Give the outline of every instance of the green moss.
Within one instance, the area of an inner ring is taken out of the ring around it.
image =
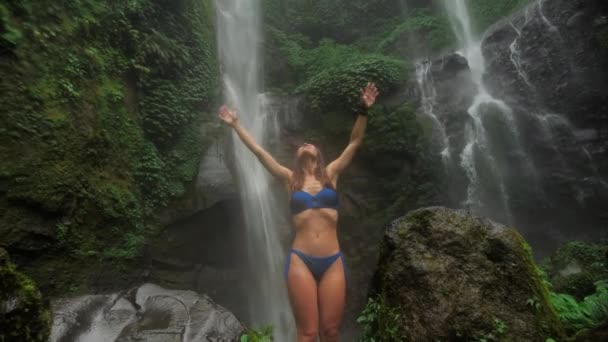
[[[450,26],[449,21],[445,13],[434,11],[430,8],[420,8],[408,12],[406,18],[402,20],[395,26],[391,30],[388,34],[385,34],[376,47],[377,51],[387,52],[400,51],[400,47],[394,45],[396,44],[409,46],[411,49],[414,42],[410,38],[415,38],[424,41],[424,48],[430,53],[439,51],[451,45],[456,41]]]
[[[35,284],[29,278],[17,271],[15,266],[8,261],[8,257],[3,249],[0,249],[0,341],[47,341],[50,335],[51,319],[48,302],[43,301],[42,297]]]
[[[508,0],[494,1],[490,2],[485,0],[467,0],[468,6],[473,23],[474,30],[479,33],[481,33],[498,20],[509,15],[516,10],[521,8],[531,2],[530,0]]]
[[[548,287],[548,283],[543,280],[542,270],[539,269],[534,261],[531,249],[529,245],[521,235],[514,229],[510,229],[509,232],[520,244],[522,252],[520,256],[524,261],[526,268],[525,272],[528,274],[531,281],[530,287],[533,292],[533,297],[528,299],[528,307],[535,312],[537,319],[535,323],[537,328],[548,338],[557,338],[560,340],[565,337],[564,329],[551,300],[551,293]],[[516,249],[518,252],[520,249]]]
[[[360,90],[369,80],[378,84],[380,91],[387,92],[405,80],[408,71],[412,67],[404,61],[377,54],[368,54],[349,46],[338,44],[331,40],[326,39],[321,41],[317,47],[307,48],[304,40],[299,40],[297,36],[291,36],[277,30],[272,30],[274,37],[289,62],[290,66],[300,75],[299,84],[295,91],[304,94],[315,109],[346,111],[350,111],[360,97]]]
[[[547,274],[555,292],[563,293],[571,295],[581,300],[585,297],[595,292],[596,287],[595,282],[602,280],[608,279],[607,256],[608,250],[608,246],[604,244],[593,243],[578,241],[572,241],[559,248],[552,256],[543,262],[542,267]]]
[[[217,95],[217,68],[211,2],[183,0],[176,3],[141,1],[114,4],[89,0],[68,3],[23,1],[4,4],[0,6],[0,48],[11,53],[0,56],[0,106],[7,111],[0,119],[0,149],[1,211],[7,213],[0,220],[0,240],[11,242],[9,249],[33,248],[24,242],[32,222],[44,233],[49,248],[56,247],[64,254],[92,259],[100,257],[108,263],[127,262],[137,256],[148,234],[157,228],[152,216],[155,210],[180,197],[192,183],[198,171],[198,160],[212,139],[201,136],[200,127],[215,118],[205,113]],[[20,31],[22,38],[9,40],[5,36],[12,29]],[[24,265],[29,274],[44,273],[41,269]],[[45,286],[52,282],[40,281]]]

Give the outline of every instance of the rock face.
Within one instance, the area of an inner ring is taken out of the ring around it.
[[[189,291],[168,290],[152,284],[146,284],[123,293],[108,295],[94,295],[75,298],[57,300],[53,304],[54,323],[51,338],[52,342],[93,341],[115,341],[119,342],[136,341],[190,342],[205,341],[237,341],[244,328],[233,314],[213,302],[209,297]]]
[[[496,24],[485,34],[482,47],[486,63],[484,82],[489,92],[506,103],[512,110],[524,155],[516,159],[517,150],[503,147],[501,154],[511,157],[506,175],[514,181],[508,182],[509,205],[515,217],[514,224],[520,228],[537,249],[543,240],[559,239],[559,243],[576,238],[587,238],[607,224],[608,176],[608,56],[608,2],[601,0],[544,0],[533,2],[530,6]],[[529,176],[523,177],[526,162],[539,179]],[[497,140],[500,145],[500,136],[494,136]]]
[[[560,340],[563,335],[563,331],[556,315],[548,300],[546,288],[540,280],[526,243],[516,231],[468,213],[439,207],[418,209],[392,222],[385,234],[380,256],[379,268],[375,276],[373,292],[392,308],[396,309],[401,315],[394,319],[400,336],[406,341],[464,341],[481,340],[520,341],[544,341],[549,337]]]

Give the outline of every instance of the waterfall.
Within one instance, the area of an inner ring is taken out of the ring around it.
[[[502,101],[494,98],[488,93],[483,83],[483,76],[485,72],[485,63],[481,49],[481,41],[475,38],[472,30],[470,17],[464,0],[443,0],[448,12],[453,31],[463,48],[462,53],[469,63],[472,80],[477,87],[478,91],[468,112],[470,119],[465,129],[466,133],[466,143],[461,155],[461,166],[465,171],[469,181],[466,201],[463,205],[475,211],[492,216],[496,216],[496,209],[493,214],[485,212],[484,208],[488,202],[497,201],[496,205],[501,208],[497,211],[502,213],[500,218],[510,224],[512,223],[512,216],[509,204],[509,197],[506,189],[503,171],[497,162],[488,142],[488,135],[483,120],[490,110],[495,115],[499,115],[499,119],[506,125],[512,140],[518,145],[518,135],[511,109]],[[498,195],[491,198],[483,194],[481,174],[482,164],[489,166],[485,168],[484,177],[490,178],[484,182],[495,184]]]
[[[437,93],[433,83],[431,72],[432,62],[430,61],[425,61],[416,63],[416,78],[421,97],[421,107],[424,114],[432,120],[436,132],[439,139],[439,146],[444,166],[448,163],[451,157],[450,154],[449,143],[444,124],[439,119],[435,113],[436,99]]]
[[[248,261],[251,274],[250,279],[244,279],[249,287],[248,302],[250,309],[250,323],[255,326],[270,325],[274,327],[274,340],[283,341],[291,339],[290,335],[294,325],[283,277],[284,248],[281,242],[289,231],[290,227],[281,211],[282,206],[275,194],[271,191],[273,184],[271,176],[254,156],[239,139],[236,132],[232,132],[236,177],[241,197],[246,225],[243,229],[243,235],[247,242]],[[266,146],[269,139],[277,136],[278,126],[269,121],[264,109],[264,98],[260,93],[262,63],[259,48],[261,40],[260,22],[261,18],[260,6],[257,0],[216,0],[217,30],[218,50],[224,86],[225,100],[229,106],[237,107],[241,123],[261,146]]]

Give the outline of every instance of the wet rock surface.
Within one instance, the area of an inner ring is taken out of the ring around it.
[[[386,304],[400,313],[399,317],[393,318],[399,333],[405,340],[418,341],[465,341],[487,339],[497,339],[503,341],[544,341],[548,336],[558,340],[564,334],[555,313],[549,303],[547,290],[540,280],[528,248],[522,237],[513,229],[509,229],[484,218],[473,216],[465,211],[434,207],[416,210],[392,222],[385,233],[380,255],[379,266],[374,282],[373,293],[381,297]]]
[[[119,342],[138,341],[180,342],[185,341],[237,341],[244,328],[233,314],[217,304],[207,296],[191,291],[170,290],[151,284],[146,284],[121,293],[106,295],[94,295],[60,299],[53,302],[52,309],[54,315],[51,342],[85,341],[89,342],[104,341],[115,341]]]
[[[485,33],[482,49],[486,62],[484,82],[490,93],[503,100],[512,109],[521,144],[527,157],[516,160],[511,165],[531,164],[538,178],[536,190],[530,177],[517,177],[523,173],[514,167],[512,179],[520,179],[508,184],[511,208],[517,218],[515,225],[522,228],[535,247],[543,246],[542,235],[550,236],[562,242],[577,238],[589,238],[608,222],[606,207],[608,200],[608,147],[607,143],[608,131],[608,46],[603,38],[608,31],[608,3],[601,0],[545,0],[534,2],[517,13],[497,23]],[[507,150],[505,154],[516,154],[515,150]]]

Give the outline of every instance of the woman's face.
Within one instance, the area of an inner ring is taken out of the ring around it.
[[[296,154],[298,158],[305,154],[309,154],[315,157],[319,156],[318,155],[317,149],[315,145],[305,142],[298,148]]]

